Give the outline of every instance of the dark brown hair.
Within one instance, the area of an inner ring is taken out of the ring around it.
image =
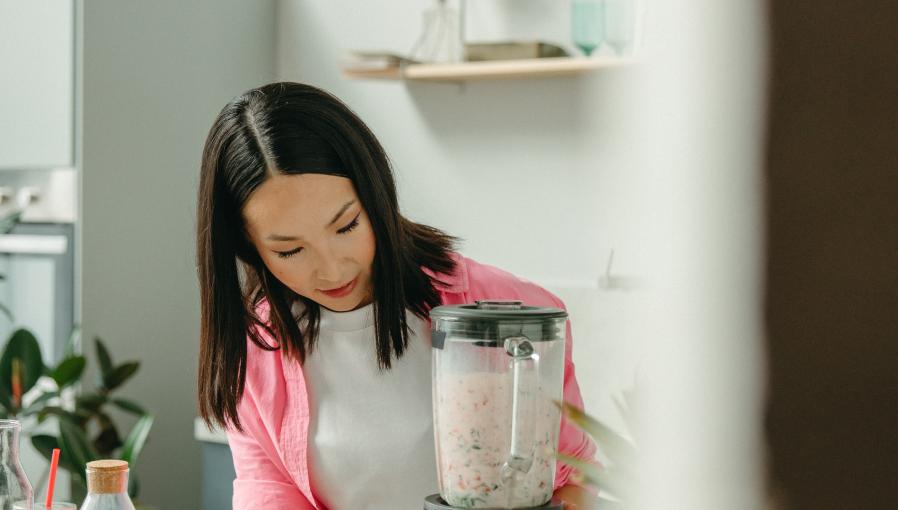
[[[213,124],[204,146],[197,207],[197,259],[201,304],[201,322],[198,385],[200,413],[207,423],[241,427],[236,410],[244,389],[247,361],[247,336],[257,347],[267,350],[284,349],[287,355],[301,363],[316,344],[320,305],[291,291],[269,272],[246,234],[242,209],[253,191],[274,174],[325,173],[349,177],[371,223],[377,245],[372,270],[377,361],[381,369],[390,369],[392,357],[402,357],[408,341],[406,309],[423,318],[440,300],[424,267],[435,273],[450,274],[455,267],[450,254],[455,239],[434,228],[409,221],[400,214],[394,180],[387,155],[369,128],[339,99],[315,87],[296,83],[275,83],[245,92],[225,106]],[[259,304],[266,299],[270,310],[267,322],[257,311]],[[304,305],[301,317],[294,317],[291,306],[298,300]],[[261,330],[275,337],[277,345],[270,345],[261,338]],[[299,323],[308,324],[300,332]]]

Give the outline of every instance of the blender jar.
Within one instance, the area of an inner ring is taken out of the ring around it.
[[[567,313],[561,309],[525,306],[519,301],[480,301],[476,304],[440,306],[431,310],[434,428],[440,496],[451,506],[461,508],[526,508],[539,506],[551,501],[555,472],[555,461],[561,417],[560,411],[553,401],[562,399],[566,321]]]

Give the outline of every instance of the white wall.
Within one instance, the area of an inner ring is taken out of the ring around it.
[[[200,507],[200,451],[193,437],[193,420],[196,415],[196,379],[199,306],[194,257],[195,200],[202,146],[211,122],[225,103],[245,89],[274,80],[274,3],[270,1],[218,0],[191,1],[83,0],[82,139],[82,315],[86,350],[93,361],[92,336],[102,336],[116,360],[140,359],[143,367],[122,392],[157,414],[149,442],[137,466],[145,502],[166,510],[192,510]]]
[[[629,162],[636,141],[626,116],[633,99],[628,91],[632,73],[624,71],[603,72],[579,77],[452,84],[407,84],[400,82],[348,81],[340,76],[339,63],[346,49],[381,49],[407,53],[418,36],[420,11],[433,2],[417,1],[368,2],[280,0],[278,20],[278,79],[309,83],[329,90],[349,104],[376,133],[394,162],[403,213],[416,220],[436,226],[465,239],[463,253],[545,284],[565,299],[571,311],[575,336],[574,357],[587,408],[614,422],[608,393],[630,380],[635,351],[625,320],[638,296],[576,288],[594,283],[604,268],[610,249],[616,249],[615,268],[626,273],[638,272],[640,252],[628,233],[627,222],[633,211]],[[569,3],[552,0],[468,2],[468,39],[539,38],[569,47]]]
[[[646,362],[647,379],[640,401],[638,427],[642,460],[635,509],[678,508],[704,510],[765,508],[764,486],[763,395],[762,261],[763,245],[762,142],[764,138],[765,22],[763,4],[738,0],[675,0],[653,3],[653,30],[638,88],[638,107],[634,112],[650,150],[644,152],[636,173],[645,191],[642,218],[635,227],[644,234],[652,285],[638,314],[641,337],[652,340]]]

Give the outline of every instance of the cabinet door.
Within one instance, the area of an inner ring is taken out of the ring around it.
[[[74,11],[73,0],[0,0],[0,168],[19,168],[71,166],[73,161],[74,89]]]

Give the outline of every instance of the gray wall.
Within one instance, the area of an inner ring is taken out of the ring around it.
[[[200,506],[200,450],[193,438],[199,307],[194,258],[195,195],[202,145],[211,121],[227,100],[245,89],[274,80],[274,5],[272,1],[214,0],[178,1],[94,0],[79,3],[83,13],[82,123],[80,127],[83,177],[81,250],[82,286],[82,319],[86,347],[93,357],[91,337],[101,335],[117,360],[136,358],[144,362],[140,373],[122,392],[156,412],[157,420],[148,445],[137,466],[144,501],[164,509],[194,509]]]

